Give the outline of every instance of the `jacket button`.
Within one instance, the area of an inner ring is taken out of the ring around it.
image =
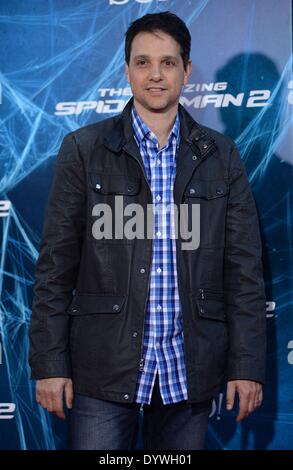
[[[101,189],[101,186],[98,182],[96,185],[96,189]]]
[[[199,141],[199,137],[197,135],[195,138],[195,141]]]
[[[141,268],[140,271],[140,273],[144,274],[145,273],[145,269],[143,268]]]
[[[113,310],[115,311],[119,310],[119,306],[120,305],[116,304],[113,306]]]
[[[126,394],[122,397],[126,400],[130,399],[129,398],[129,395],[127,394]]]
[[[217,188],[216,191],[217,194],[223,194],[223,189],[221,188]]]
[[[195,155],[193,155],[192,158],[193,160],[197,160],[197,156]]]
[[[137,337],[138,333],[136,332],[134,332],[132,336],[135,337]]]
[[[130,192],[133,190],[133,186],[132,188],[131,186],[127,188],[127,191]]]
[[[77,308],[73,308],[72,311],[73,312],[77,312]]]
[[[205,144],[203,145],[203,149],[205,149],[209,146],[206,144]]]
[[[195,194],[195,192],[196,192],[194,188],[190,188],[189,193],[191,194]]]

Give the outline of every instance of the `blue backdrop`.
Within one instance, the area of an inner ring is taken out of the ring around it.
[[[189,83],[182,91],[181,102],[198,121],[230,136],[236,141],[246,165],[259,213],[263,242],[263,254],[267,299],[268,335],[268,367],[263,407],[238,426],[235,421],[236,411],[226,412],[224,390],[214,402],[208,437],[208,449],[292,449],[293,416],[292,401],[293,342],[292,299],[292,181],[293,149],[292,4],[287,0],[141,0],[0,0],[1,43],[0,102],[1,121],[0,136],[0,212],[1,234],[0,287],[0,449],[61,449],[66,447],[66,424],[47,414],[34,402],[34,384],[30,382],[27,358],[28,334],[35,266],[46,203],[54,169],[54,162],[62,139],[66,133],[84,125],[106,118],[121,111],[131,95],[124,73],[124,33],[131,21],[148,12],[170,10],[184,19],[191,31],[193,70]]]

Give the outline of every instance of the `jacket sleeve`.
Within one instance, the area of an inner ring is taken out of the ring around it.
[[[65,136],[57,156],[55,172],[46,210],[43,230],[35,273],[34,295],[32,305],[32,314],[29,331],[29,362],[31,369],[31,379],[38,379],[52,377],[71,377],[70,362],[68,351],[69,319],[66,311],[72,299],[73,292],[75,288],[80,258],[81,246],[85,228],[86,197],[85,192],[85,175],[75,136],[71,133]]]
[[[226,239],[224,265],[224,285],[225,305],[228,323],[229,341],[228,372],[228,380],[251,380],[264,383],[265,379],[266,345],[266,304],[262,262],[262,249],[258,218],[254,199],[249,184],[245,168],[236,145],[233,143],[230,159],[230,190],[226,218]]]

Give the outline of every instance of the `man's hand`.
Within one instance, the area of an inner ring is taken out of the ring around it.
[[[72,408],[73,396],[73,391],[72,380],[67,378],[49,378],[45,379],[37,380],[36,389],[36,400],[42,407],[46,408],[49,412],[53,412],[60,418],[66,420],[63,408],[63,394],[64,392],[66,406],[69,408]]]
[[[238,392],[239,398],[239,412],[236,421],[239,422],[247,417],[261,405],[263,397],[262,385],[257,382],[246,380],[234,380],[228,382],[227,386],[226,399],[226,409],[231,410],[234,405],[235,393]]]

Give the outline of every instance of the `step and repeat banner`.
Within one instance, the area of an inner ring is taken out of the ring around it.
[[[30,372],[27,360],[28,336],[35,265],[48,195],[53,175],[55,158],[64,135],[77,128],[120,113],[132,94],[124,74],[124,34],[130,22],[146,13],[169,10],[177,14],[185,21],[191,32],[193,72],[188,84],[182,89],[181,102],[197,121],[226,134],[235,140],[245,163],[259,212],[263,244],[263,260],[266,285],[268,338],[267,373],[263,407],[238,426],[235,420],[236,410],[228,413],[225,409],[225,389],[214,401],[209,421],[208,449],[293,449],[293,362],[292,267],[293,261],[292,238],[292,216],[293,148],[292,5],[288,0],[84,0],[0,0],[0,109],[1,117],[0,140],[0,212],[1,238],[0,283],[1,294],[0,319],[0,449],[66,449],[67,424],[50,415],[35,403],[35,385],[30,379]],[[141,447],[141,438],[139,434],[137,448]]]

